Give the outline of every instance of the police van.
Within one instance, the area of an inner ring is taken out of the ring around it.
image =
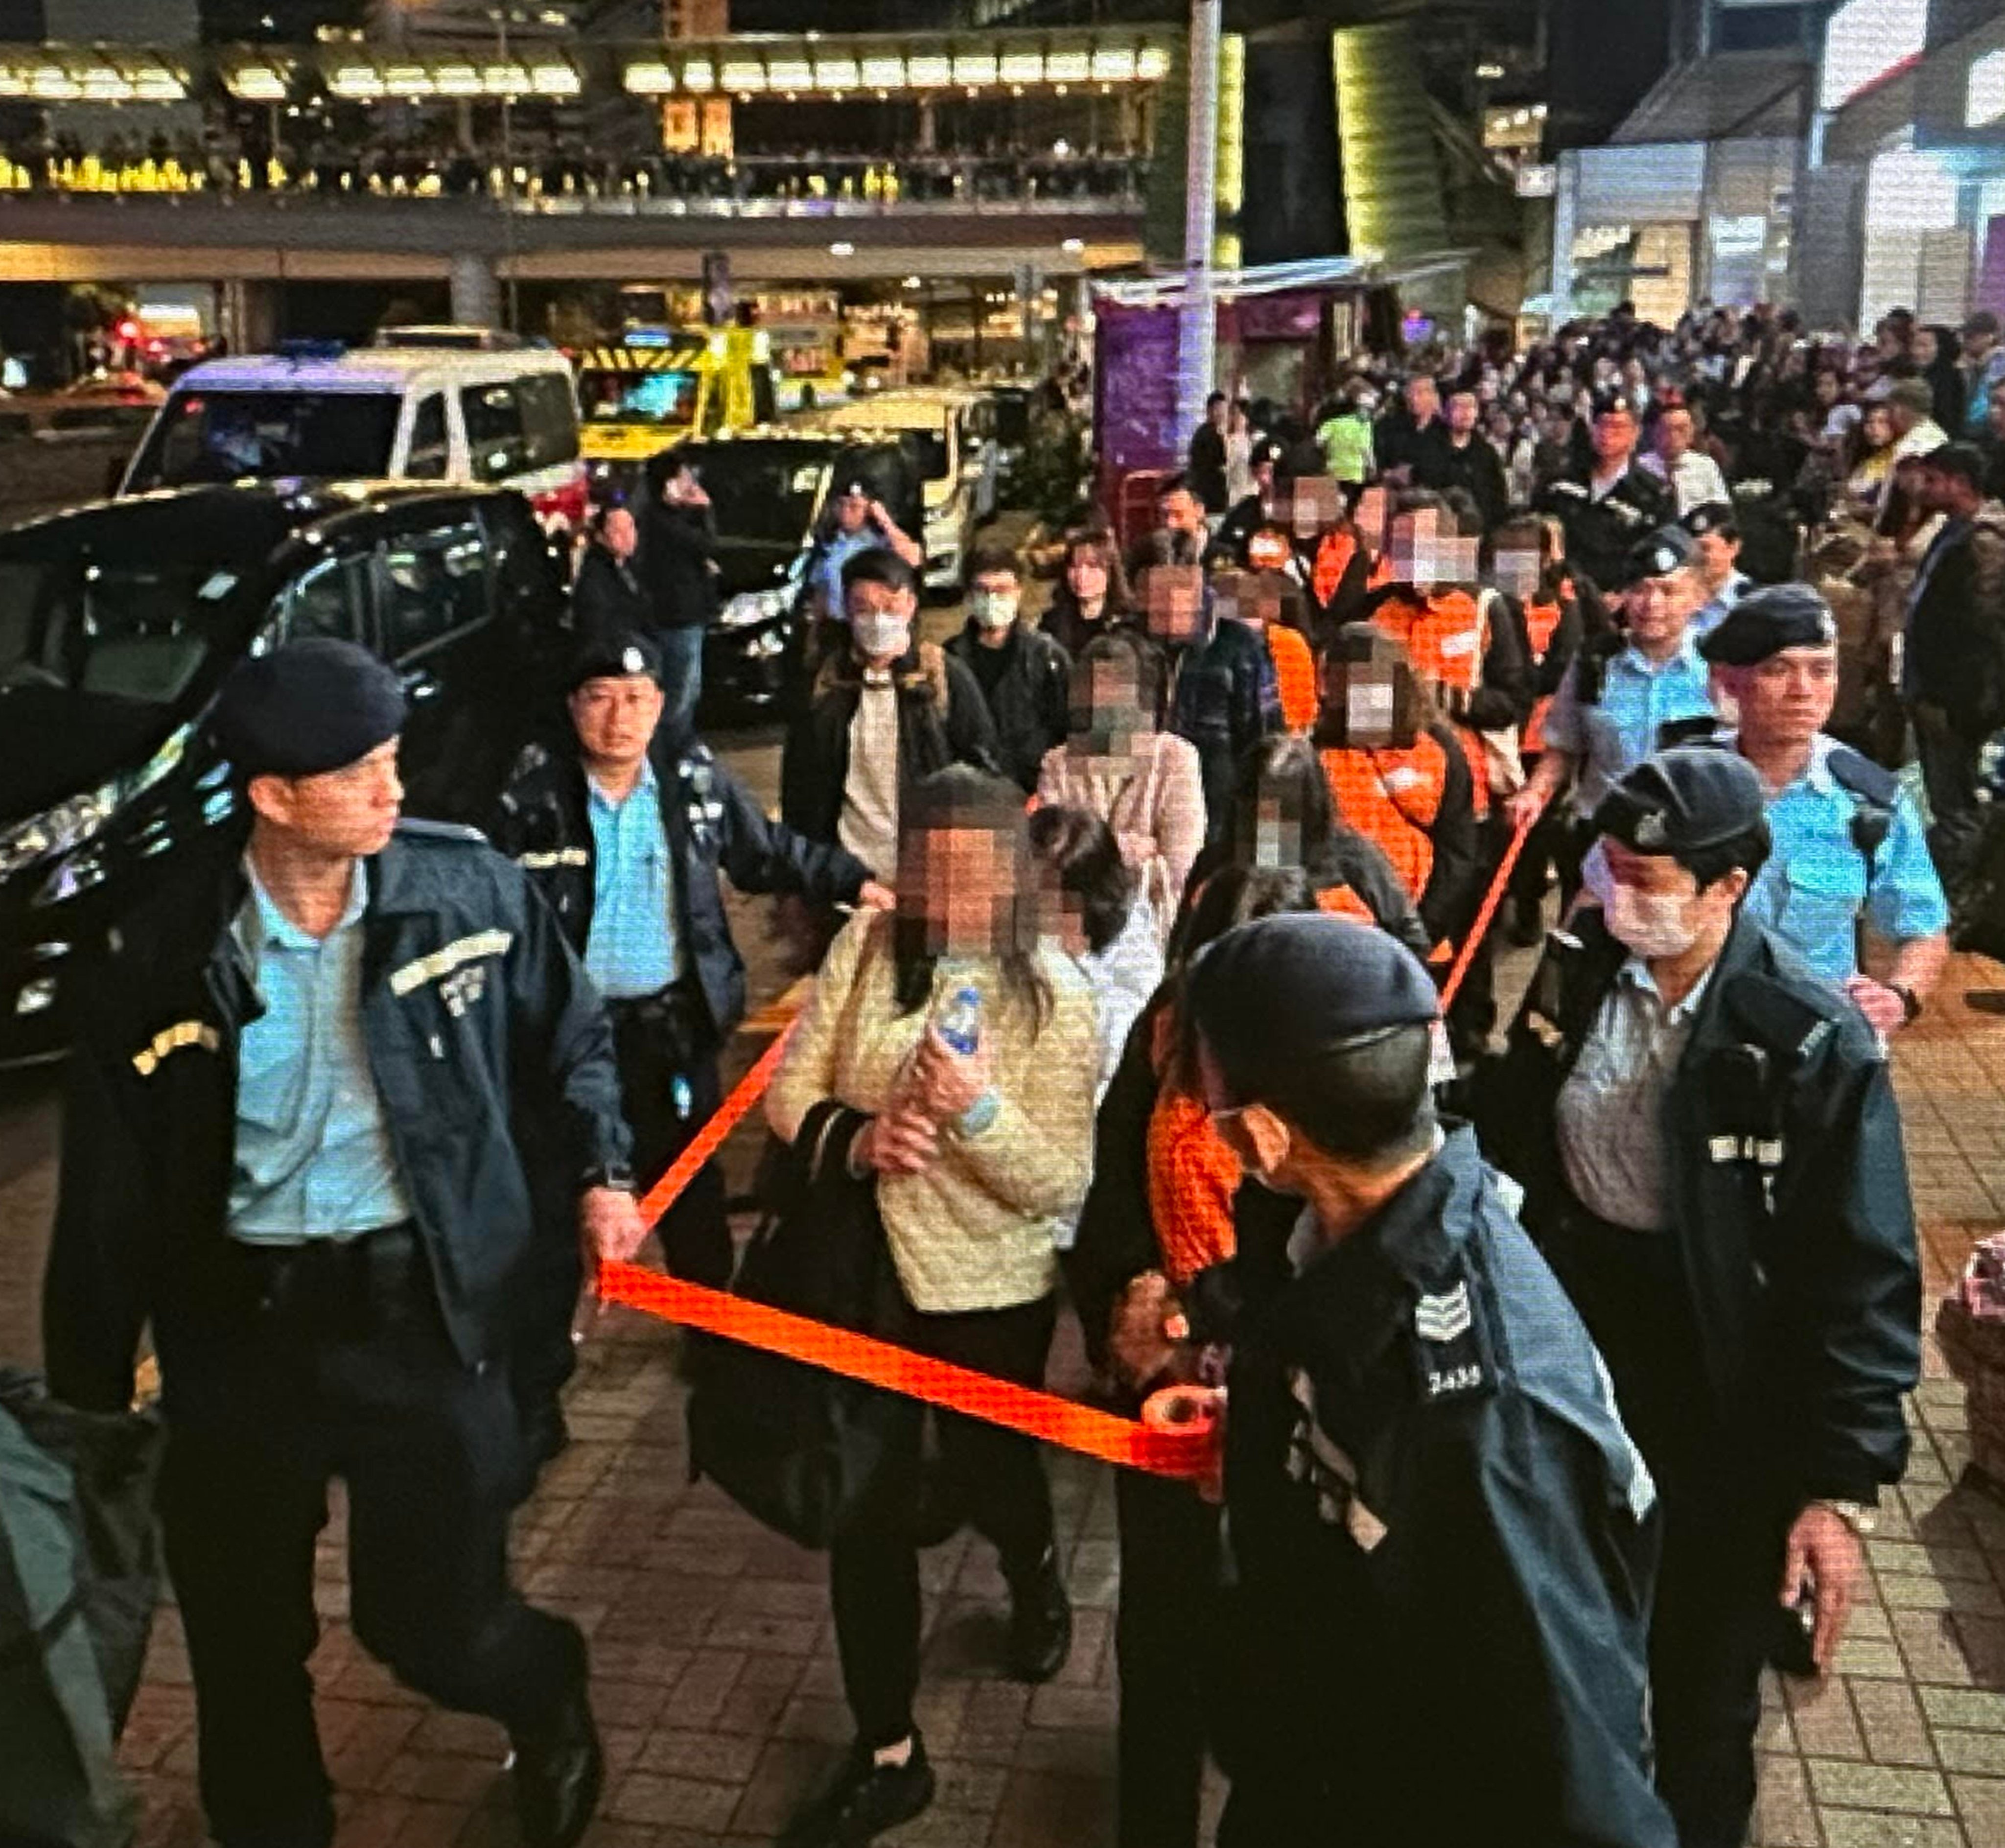
[[[273,353],[209,360],[184,373],[154,420],[119,484],[119,493],[252,480],[381,479],[514,488],[527,496],[547,529],[567,531],[582,524],[588,507],[573,375],[563,355],[552,350],[468,350],[427,346],[348,350],[336,343],[289,343]]]

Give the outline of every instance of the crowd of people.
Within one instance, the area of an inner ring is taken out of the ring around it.
[[[508,1515],[565,1437],[560,1400],[581,1273],[644,1242],[633,1193],[702,1127],[746,993],[718,884],[786,894],[820,966],[770,1091],[762,1255],[796,1252],[795,1301],[919,1353],[1034,1386],[1068,1301],[1108,1404],[1224,1427],[1220,1469],[1203,1483],[1120,1474],[1118,1829],[1122,1848],[1195,1848],[1206,1758],[1228,1779],[1225,1848],[1366,1842],[1735,1848],[1749,1827],[1763,1665],[1822,1672],[1841,1640],[1880,1492],[1901,1477],[1919,1349],[1920,1270],[1887,1045],[1924,1012],[1947,960],[1951,891],[1984,849],[1981,749],[2005,721],[2005,360],[1986,315],[1952,345],[1896,317],[1856,350],[1766,312],[1652,328],[1625,312],[1517,357],[1492,346],[1364,367],[1312,417],[1217,399],[1144,534],[1071,532],[1041,616],[1011,550],[971,553],[964,627],[943,644],[921,632],[915,547],[861,482],[838,483],[809,585],[812,622],[770,820],[701,740],[665,607],[704,542],[701,487],[669,471],[655,504],[606,513],[580,585],[567,733],[520,764],[485,842],[397,820],[395,676],[341,644],[296,643],[239,669],[217,710],[249,827],[121,944],[77,1057],[47,1308],[52,1380],[82,1404],[123,1403],[140,1318],[156,1327],[172,1435],[165,1513],[200,1706],[202,1794],[219,1841],[327,1843],[333,1816],[311,1715],[311,1545],[328,1474],[348,1476],[357,1633],[413,1688],[507,1725],[525,1839],[568,1847],[585,1829],[603,1776],[576,1630],[522,1601],[502,1563]],[[830,1400],[813,1427],[720,1400],[718,1361],[692,1347],[693,1431],[780,1444],[762,1512],[813,1493],[854,1744],[781,1838],[793,1848],[855,1848],[925,1811],[936,1788],[921,1727],[922,1551],[971,1522],[995,1546],[1010,1600],[1007,1671],[1035,1683],[1063,1666],[1073,1625],[1042,1460],[1031,1438],[881,1394]],[[670,1269],[721,1284],[732,1265],[722,1187],[708,1169],[663,1230]],[[1543,950],[1502,1038],[1491,961],[1500,936]],[[1866,488],[1852,450],[1882,418],[1906,449]],[[1517,853],[1495,929],[1484,902]]]
[[[510,151],[462,146],[448,138],[354,141],[328,135],[302,135],[294,144],[252,148],[234,136],[171,137],[114,137],[93,146],[72,136],[0,151],[0,192],[309,193],[328,197],[519,200],[585,205],[602,202],[631,209],[655,202],[737,209],[756,202],[870,205],[1139,201],[1146,183],[1147,156],[1117,150],[990,145],[964,149],[865,150],[802,147],[728,155],[659,149],[604,159],[583,156],[554,135],[521,135]]]

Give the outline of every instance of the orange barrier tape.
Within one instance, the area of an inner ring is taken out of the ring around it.
[[[924,1355],[894,1345],[630,1263],[608,1263],[599,1267],[599,1296],[686,1326],[699,1329],[999,1425],[1109,1463],[1167,1477],[1196,1480],[1213,1468],[1214,1427],[1199,1421],[1185,1425],[1148,1425]]]
[[[1535,815],[1517,825],[1475,919],[1455,959],[1441,994],[1440,1007],[1445,1015],[1491,925],[1529,835],[1544,813],[1544,804]]]
[[[778,1071],[792,1025],[790,1021],[707,1123],[639,1202],[640,1214],[651,1228],[655,1225],[740,1122],[755,1107]]]

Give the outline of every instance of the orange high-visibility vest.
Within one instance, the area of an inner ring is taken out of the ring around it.
[[[1379,920],[1358,894],[1347,884],[1322,888],[1317,894],[1318,908],[1326,913],[1375,926]]]
[[[1400,594],[1381,603],[1373,619],[1380,630],[1403,645],[1415,673],[1453,690],[1467,693],[1478,685],[1483,652],[1483,616],[1475,599],[1460,589],[1435,592],[1419,603]]]
[[[1431,833],[1445,796],[1448,766],[1445,750],[1432,736],[1423,735],[1406,749],[1366,750],[1336,748],[1323,750],[1321,758],[1340,819],[1376,844],[1385,855],[1411,898],[1417,903],[1431,873],[1433,852]]]
[[[1556,602],[1526,602],[1523,610],[1533,664],[1542,663],[1549,651],[1562,617],[1561,605]],[[1546,694],[1536,701],[1520,740],[1521,756],[1537,754],[1543,750],[1543,726],[1552,704],[1552,696]]]
[[[1327,606],[1336,594],[1357,550],[1358,540],[1351,532],[1336,527],[1324,535],[1319,546],[1312,573],[1312,588],[1319,605]]]

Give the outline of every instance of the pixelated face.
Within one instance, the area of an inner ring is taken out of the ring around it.
[[[630,558],[637,546],[637,525],[631,511],[623,508],[615,508],[606,515],[602,528],[602,539],[609,550],[620,559]]]
[[[1203,578],[1201,567],[1195,565],[1157,565],[1145,574],[1143,597],[1148,631],[1154,638],[1172,644],[1186,643],[1199,636],[1203,623]]]
[[[1013,840],[985,827],[972,825],[917,831],[901,838],[897,890],[901,911],[915,910],[923,916],[929,954],[968,957],[1001,954],[1010,947],[1017,889],[1016,848]]]
[[[1375,553],[1385,550],[1390,517],[1389,494],[1382,487],[1367,487],[1358,497],[1355,520],[1363,543]]]
[[[1339,521],[1342,514],[1342,494],[1339,483],[1327,476],[1303,477],[1294,483],[1290,501],[1290,516],[1293,529],[1297,536],[1305,538],[1318,535]]]
[[[332,771],[297,777],[261,775],[250,778],[249,796],[258,815],[318,852],[363,857],[380,852],[390,838],[400,813],[403,790],[398,768],[399,741],[392,739],[349,764]]]
[[[1465,539],[1458,536],[1452,518],[1434,509],[1422,508],[1394,518],[1389,556],[1394,581],[1426,590],[1438,585],[1466,581],[1475,578],[1479,542],[1473,537]]]
[[[1536,546],[1515,543],[1499,546],[1493,555],[1492,576],[1496,588],[1504,594],[1522,599],[1532,598],[1538,589],[1542,566],[1540,554]]]
[[[1110,580],[1107,562],[1097,551],[1081,547],[1071,553],[1066,564],[1066,581],[1073,595],[1082,604],[1098,604],[1108,594]]]
[[[1626,405],[1606,410],[1595,419],[1592,428],[1592,440],[1596,456],[1602,464],[1610,466],[1629,457],[1633,451],[1638,432],[1635,420]]]
[[[1394,742],[1398,705],[1398,670],[1396,664],[1388,662],[1345,662],[1333,655],[1326,659],[1322,673],[1322,697],[1327,708],[1341,715],[1344,740],[1349,748],[1366,750],[1389,748]]]
[[[1751,666],[1715,669],[1715,673],[1734,708],[1742,733],[1767,740],[1806,743],[1828,722],[1835,704],[1839,687],[1838,650],[1835,644],[1788,648]]]
[[[1691,449],[1694,437],[1694,425],[1689,410],[1672,409],[1663,412],[1658,423],[1658,446],[1660,455],[1667,460],[1676,461]]]
[[[644,755],[665,707],[663,690],[650,675],[603,676],[585,681],[570,695],[568,704],[580,743],[587,757],[620,765],[637,762]]]
[[[1196,494],[1186,488],[1179,488],[1164,496],[1158,505],[1161,525],[1166,531],[1200,536],[1206,530],[1203,504]]]
[[[1304,819],[1299,801],[1291,792],[1263,791],[1256,799],[1253,850],[1254,863],[1260,867],[1280,869],[1301,866],[1303,863]]]
[[[1076,665],[1071,677],[1069,703],[1071,727],[1074,731],[1102,735],[1130,732],[1143,725],[1138,676],[1132,666],[1117,660],[1097,659]]]
[[[1624,600],[1628,623],[1633,638],[1646,647],[1671,642],[1681,634],[1703,599],[1702,588],[1692,571],[1682,569],[1664,575],[1645,578],[1631,588]]]

